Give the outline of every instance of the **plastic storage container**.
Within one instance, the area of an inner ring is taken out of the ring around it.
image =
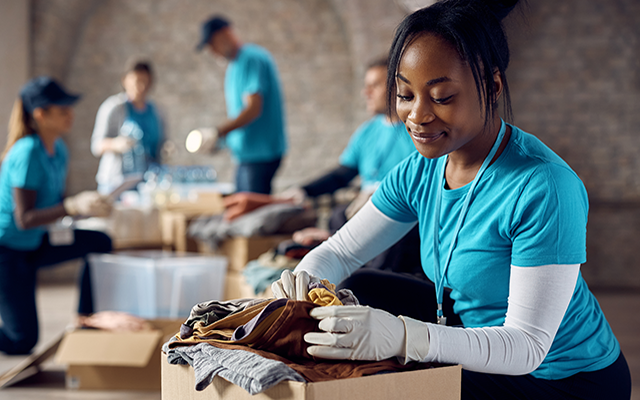
[[[202,256],[189,254],[185,255],[159,251],[132,251],[115,254],[90,254],[89,259],[95,311],[122,311],[145,318],[187,318],[193,305],[210,300],[222,300],[228,259],[218,256]]]

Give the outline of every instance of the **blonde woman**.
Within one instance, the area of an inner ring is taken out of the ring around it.
[[[38,268],[85,256],[92,252],[110,252],[112,240],[101,232],[74,230],[54,222],[66,216],[105,216],[110,212],[111,206],[108,200],[94,191],[86,191],[74,196],[64,197],[68,160],[67,148],[60,137],[70,130],[73,122],[73,111],[71,107],[80,96],[70,94],[54,80],[48,77],[37,77],[22,86],[19,99],[15,103],[10,122],[7,144],[2,156],[2,164],[0,170],[0,316],[2,320],[0,327],[0,351],[9,354],[28,354],[38,341],[38,324],[35,297],[36,273]],[[85,261],[81,279],[78,313],[90,314],[93,308],[87,263]]]

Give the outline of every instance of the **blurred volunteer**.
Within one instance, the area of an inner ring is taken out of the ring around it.
[[[338,167],[300,188],[289,189],[282,196],[289,195],[300,199],[308,196],[315,197],[328,193],[332,193],[339,189],[347,186],[356,176],[360,176],[361,182],[361,198],[367,199],[377,187],[385,175],[410,154],[416,151],[409,136],[405,134],[404,126],[397,116],[390,117],[386,115],[387,108],[386,82],[387,68],[387,57],[373,61],[368,67],[365,75],[362,93],[366,101],[367,111],[374,116],[358,127],[351,137],[347,146],[341,154]]]
[[[70,130],[73,120],[72,106],[80,97],[70,94],[53,79],[43,76],[31,80],[22,87],[19,98],[15,103],[11,117],[6,148],[3,153],[0,174],[0,315],[2,322],[0,329],[0,351],[9,354],[24,354],[30,352],[38,340],[38,325],[35,294],[36,272],[38,268],[85,256],[91,252],[111,252],[111,240],[103,233],[91,231],[73,230],[70,224],[64,224],[56,221],[66,216],[107,216],[112,208],[110,202],[95,191],[86,191],[74,196],[64,197],[67,174],[68,154],[66,146],[61,137]],[[78,313],[87,314],[93,311],[88,267],[85,261],[81,277]]]
[[[208,48],[214,56],[222,57],[228,61],[224,85],[228,119],[216,127],[218,138],[224,138],[224,143],[237,163],[236,180],[236,190],[267,194],[271,192],[272,180],[279,167],[287,147],[285,127],[284,110],[280,81],[276,64],[272,56],[266,49],[254,44],[242,43],[232,28],[228,20],[220,16],[213,16],[202,25],[201,39],[196,50]]]
[[[124,92],[112,95],[103,102],[98,111],[91,140],[91,151],[97,157],[101,158],[96,178],[99,193],[108,194],[119,186],[127,176],[142,175],[152,163],[158,163],[160,159],[160,152],[164,139],[164,124],[160,112],[154,102],[146,99],[152,86],[154,77],[150,62],[142,60],[135,60],[128,63],[121,81]]]
[[[342,283],[356,294],[375,290],[377,301],[358,307],[320,307],[310,311],[322,331],[306,334],[310,354],[321,358],[369,360],[397,357],[402,361],[454,363],[463,365],[462,398],[530,398],[630,399],[630,371],[615,337],[596,300],[580,274],[580,265],[586,261],[587,190],[569,166],[538,139],[501,119],[496,104],[501,98],[509,115],[510,106],[505,72],[510,54],[501,21],[518,1],[449,0],[440,2],[411,14],[398,27],[390,53],[388,81],[389,98],[395,97],[396,110],[418,150],[389,173],[370,200],[342,229],[305,257],[293,273],[285,272],[279,283],[282,289],[281,297],[306,298],[307,283],[320,277]],[[402,277],[377,276],[375,271],[355,271],[365,262],[395,242],[419,221],[423,270],[433,283]]]

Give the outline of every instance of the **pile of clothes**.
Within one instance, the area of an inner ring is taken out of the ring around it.
[[[345,361],[334,361],[315,359],[307,353],[307,345],[302,338],[307,332],[318,331],[318,321],[308,315],[312,308],[330,305],[358,305],[357,300],[349,290],[334,291],[336,286],[325,280],[310,289],[309,296],[312,301],[298,301],[287,299],[243,299],[228,301],[211,301],[194,306],[189,317],[182,326],[180,332],[162,347],[170,364],[188,364],[193,367],[196,379],[196,390],[203,390],[212,382],[215,376],[219,376],[243,388],[252,394],[257,394],[284,380],[314,382],[370,375],[378,373],[430,368],[431,363],[414,363],[403,365],[393,358],[377,362]]]

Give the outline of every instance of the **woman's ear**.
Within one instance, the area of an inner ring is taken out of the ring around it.
[[[503,81],[502,76],[499,70],[496,69],[493,75],[494,84],[495,92],[495,101],[497,102],[499,99],[503,91],[504,85]]]
[[[44,117],[45,113],[45,109],[40,107],[36,107],[32,113],[33,118],[38,124]]]

